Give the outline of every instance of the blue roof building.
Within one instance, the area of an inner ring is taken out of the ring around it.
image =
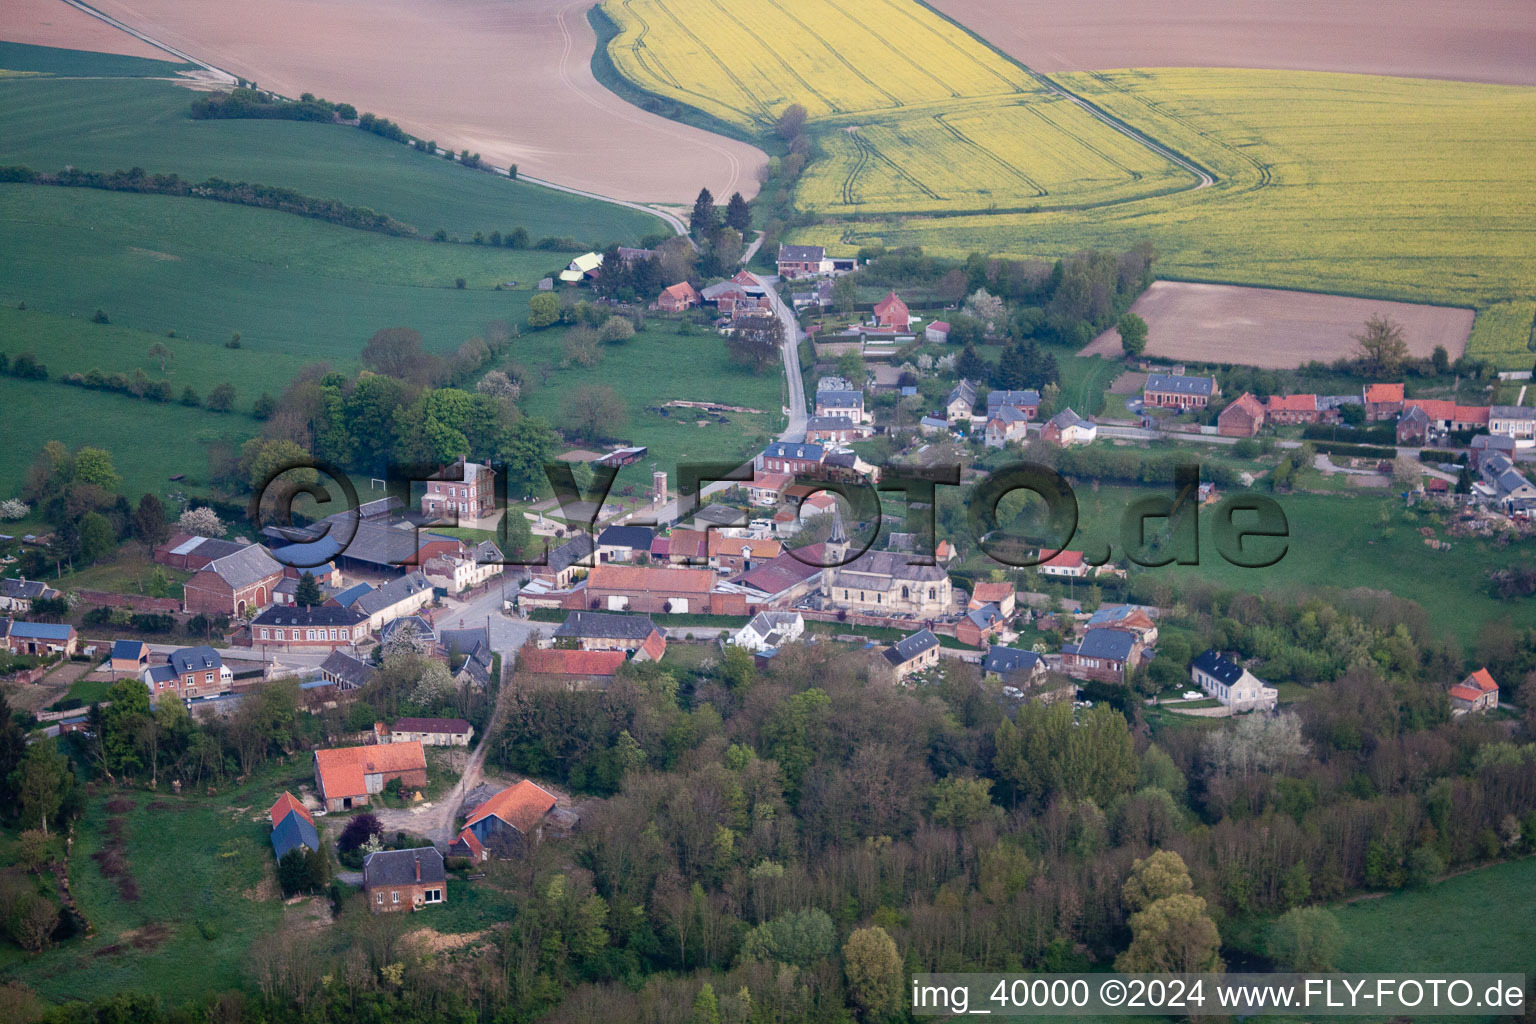
[[[318,835],[314,826],[302,814],[288,813],[272,831],[271,840],[275,855],[280,860],[289,851],[303,846],[318,852],[320,848]]]

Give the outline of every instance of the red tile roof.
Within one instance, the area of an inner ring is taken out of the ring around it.
[[[1450,688],[1448,692],[1451,697],[1470,702],[1476,701],[1483,695],[1481,691],[1474,687],[1462,683],[1458,683]]]
[[[986,583],[978,582],[974,586],[970,604],[972,608],[980,607],[989,604],[999,604],[1014,593],[1014,587],[1012,583],[1005,582],[997,583]]]
[[[310,813],[298,799],[288,792],[284,792],[272,806],[269,813],[274,829],[290,813],[298,813],[313,826],[313,819]]]
[[[673,529],[669,535],[670,545],[670,555],[680,557],[696,558],[705,557],[708,543],[705,532],[687,529]]]
[[[581,650],[524,648],[517,654],[516,669],[539,674],[600,676],[613,676],[626,660],[626,653],[621,650],[585,651]]]
[[[1267,408],[1274,412],[1315,412],[1317,408],[1316,394],[1299,394],[1297,395],[1270,395],[1266,401]]]
[[[1431,420],[1449,420],[1453,417],[1456,406],[1454,402],[1447,400],[1425,399],[1415,399],[1405,401],[1405,408],[1420,407]]]
[[[365,776],[369,774],[391,774],[425,769],[425,752],[419,740],[400,743],[318,750],[314,754],[322,789],[327,799],[366,795]]]
[[[1076,568],[1086,564],[1084,555],[1082,551],[1063,550],[1041,563],[1064,568]]]
[[[556,806],[558,800],[554,796],[527,779],[494,795],[470,814],[465,823],[466,828],[493,815],[512,826],[525,835],[531,832],[545,815]]]
[[[647,591],[669,593],[707,593],[713,588],[715,576],[707,569],[626,566],[596,566],[589,574],[587,582],[589,591],[606,590],[637,592]]]
[[[664,289],[663,295],[681,300],[698,301],[699,295],[690,283],[685,281]]]
[[[1264,406],[1257,398],[1250,393],[1246,392],[1229,404],[1228,408],[1240,408],[1247,411],[1253,418],[1262,420],[1264,413]]]
[[[1486,667],[1473,672],[1462,684],[1476,687],[1480,690],[1485,692],[1498,690],[1498,685],[1493,679]]]
[[[776,557],[782,553],[782,545],[778,540],[731,537],[724,536],[717,531],[710,531],[708,537],[709,557],[741,557],[745,548],[750,548],[752,557],[756,560],[768,560]]]
[[[1451,418],[1452,422],[1480,424],[1485,426],[1489,423],[1490,408],[1485,406],[1479,407],[1455,405]]]
[[[769,489],[782,492],[794,478],[789,474],[763,472],[756,475],[751,485],[752,488]]]
[[[468,851],[471,859],[478,861],[484,858],[484,846],[474,834],[466,827],[458,835],[456,843],[462,843]]]
[[[1404,385],[1400,383],[1375,383],[1368,386],[1364,395],[1365,401],[1369,403],[1401,403],[1404,399]]]
[[[892,289],[887,296],[874,306],[873,312],[878,316],[882,317],[897,310],[906,311],[908,307]]]

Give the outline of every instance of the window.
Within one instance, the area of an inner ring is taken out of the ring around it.
[[[315,640],[315,632],[312,628],[306,631],[306,640]]]
[[[333,628],[329,630],[329,639],[333,640],[337,639],[337,630]]]
[[[382,905],[384,901],[384,896],[382,892],[376,893],[376,902],[378,905]]]
[[[206,672],[205,675],[205,682],[210,684],[214,682],[214,672]]]
[[[281,641],[285,639],[284,633],[283,629],[280,628],[275,630],[275,640]]]
[[[266,628],[261,628],[261,639],[265,640],[269,638],[269,630]]]
[[[424,902],[429,904],[442,902],[442,889],[427,889],[424,894]]]
[[[399,904],[399,891],[392,891],[391,893],[392,903]]]
[[[340,632],[341,632],[341,639],[349,639],[349,628],[342,628]]]

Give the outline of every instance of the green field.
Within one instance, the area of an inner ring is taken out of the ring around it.
[[[1536,130],[1536,89],[1367,76],[1275,71],[1174,69],[1059,75],[1059,83],[1210,170],[1218,181],[1208,188],[1093,209],[967,217],[840,220],[798,230],[796,240],[852,248],[866,244],[921,245],[928,251],[962,257],[970,251],[1052,258],[1088,247],[1118,251],[1145,239],[1158,247],[1158,275],[1486,308],[1510,301],[1528,302],[1536,288],[1536,252],[1528,243],[1536,229],[1536,169],[1528,155]],[[1491,323],[1476,336],[1474,352],[1526,369],[1530,326],[1511,316],[1503,329]]]
[[[211,177],[292,188],[304,194],[369,207],[417,228],[424,237],[440,229],[468,242],[474,234],[525,228],[531,237],[570,237],[592,244],[614,241],[632,245],[646,235],[668,230],[658,218],[639,211],[469,169],[348,126],[274,120],[194,120],[186,113],[196,93],[170,82],[143,79],[19,77],[0,81],[0,165],[19,164],[50,172],[71,165],[95,172],[141,167],[152,173],[174,173],[197,181]],[[174,74],[174,67],[159,62],[3,44],[0,67],[67,75]]]
[[[67,76],[131,78],[176,76],[179,72],[196,70],[195,65],[125,55],[38,46],[0,40],[0,68],[21,72]]]

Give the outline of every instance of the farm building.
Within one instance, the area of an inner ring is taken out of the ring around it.
[[[500,855],[509,855],[517,852],[530,842],[537,842],[542,836],[544,818],[557,806],[557,798],[529,780],[524,780],[495,794],[470,812],[460,833],[460,840],[468,833],[487,851]]]
[[[250,609],[261,609],[270,603],[275,587],[284,575],[285,565],[275,559],[261,545],[249,545],[209,562],[184,584],[183,605],[186,611],[229,616],[243,615]]]
[[[571,611],[554,633],[555,642],[566,641],[585,651],[621,651],[638,661],[660,660],[666,649],[665,635],[647,615],[627,615],[585,610]]]
[[[372,680],[377,670],[367,662],[341,650],[333,650],[319,666],[321,677],[341,690],[353,690],[365,685]]]
[[[74,655],[78,644],[78,636],[73,626],[68,624],[41,623],[7,619],[0,619],[0,639],[4,640],[12,654],[37,655],[59,654]]]
[[[1362,392],[1362,403],[1365,408],[1367,421],[1373,422],[1387,420],[1395,420],[1402,411],[1404,404],[1404,385],[1400,383],[1375,383],[1365,386]]]
[[[389,728],[386,741],[392,744],[417,742],[425,746],[468,746],[474,731],[473,727],[468,721],[461,719],[423,718],[408,717],[396,720]]]
[[[1218,432],[1221,436],[1242,437],[1254,437],[1265,423],[1265,408],[1254,395],[1245,393],[1227,405],[1218,415]]]
[[[1295,395],[1272,395],[1267,398],[1265,404],[1265,420],[1277,424],[1304,424],[1321,422],[1323,413],[1315,394],[1299,394]]]
[[[381,793],[390,782],[399,779],[408,789],[426,785],[426,766],[424,748],[418,740],[404,743],[316,750],[313,755],[316,784],[321,799],[328,811],[341,811],[368,804],[372,795]]]
[[[658,297],[657,304],[658,309],[667,312],[682,312],[700,304],[702,299],[698,291],[687,280],[673,285],[663,290]]]

